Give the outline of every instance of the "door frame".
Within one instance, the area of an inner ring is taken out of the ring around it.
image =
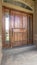
[[[27,12],[19,11],[20,10],[12,9],[4,6],[2,7],[2,10],[4,8],[5,10],[6,8],[10,10],[9,12],[12,10],[23,14],[22,15],[25,15],[26,14],[28,16],[28,15],[31,15],[32,16],[32,43],[33,43],[33,14],[32,13],[27,13]],[[2,24],[3,26],[2,26],[2,48],[5,48],[5,40],[4,39],[5,39],[4,25],[3,25],[5,23],[2,21]],[[11,44],[9,45],[9,48],[10,48]],[[27,45],[28,45],[28,41],[27,41]],[[2,11],[3,12],[3,11]],[[28,37],[28,36],[27,36]],[[11,43],[11,42],[10,42]]]
[[[28,16],[32,17],[32,46],[33,44],[33,14],[29,14]],[[28,41],[27,44],[29,44]]]

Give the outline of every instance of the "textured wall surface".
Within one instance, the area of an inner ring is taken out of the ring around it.
[[[0,1],[0,48],[2,45],[2,41],[1,39],[2,35],[1,37],[2,29],[2,4],[1,0]]]
[[[35,6],[34,17],[34,40],[36,44],[37,47],[37,0],[35,0]]]

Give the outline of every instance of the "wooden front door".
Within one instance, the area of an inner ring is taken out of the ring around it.
[[[30,38],[29,36],[31,36],[29,35],[30,32],[28,33],[28,14],[22,13],[21,12],[18,12],[18,11],[16,12],[16,11],[6,8],[3,7],[3,22],[2,22],[2,40],[4,41],[2,43],[3,43],[3,46],[4,48],[11,48],[17,46],[27,45],[28,42],[29,42]],[[30,24],[31,24],[31,23]],[[29,30],[30,31],[30,30]],[[31,31],[32,32],[32,31]],[[32,35],[32,34],[31,34]]]
[[[21,46],[27,44],[27,16],[26,15],[22,15],[21,13],[15,11],[11,11],[10,17],[10,21],[11,25],[10,23],[11,31],[11,45],[12,47],[17,46]]]

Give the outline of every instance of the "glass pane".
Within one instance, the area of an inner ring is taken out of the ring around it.
[[[9,16],[8,12],[6,13],[5,11],[5,40],[8,44],[9,40]]]

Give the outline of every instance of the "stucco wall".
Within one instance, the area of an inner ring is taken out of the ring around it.
[[[35,0],[35,6],[34,17],[34,41],[37,47],[37,0]]]
[[[2,33],[1,35],[2,31],[2,4],[1,0],[0,1],[0,47],[2,47],[2,38],[1,40],[2,37]]]

